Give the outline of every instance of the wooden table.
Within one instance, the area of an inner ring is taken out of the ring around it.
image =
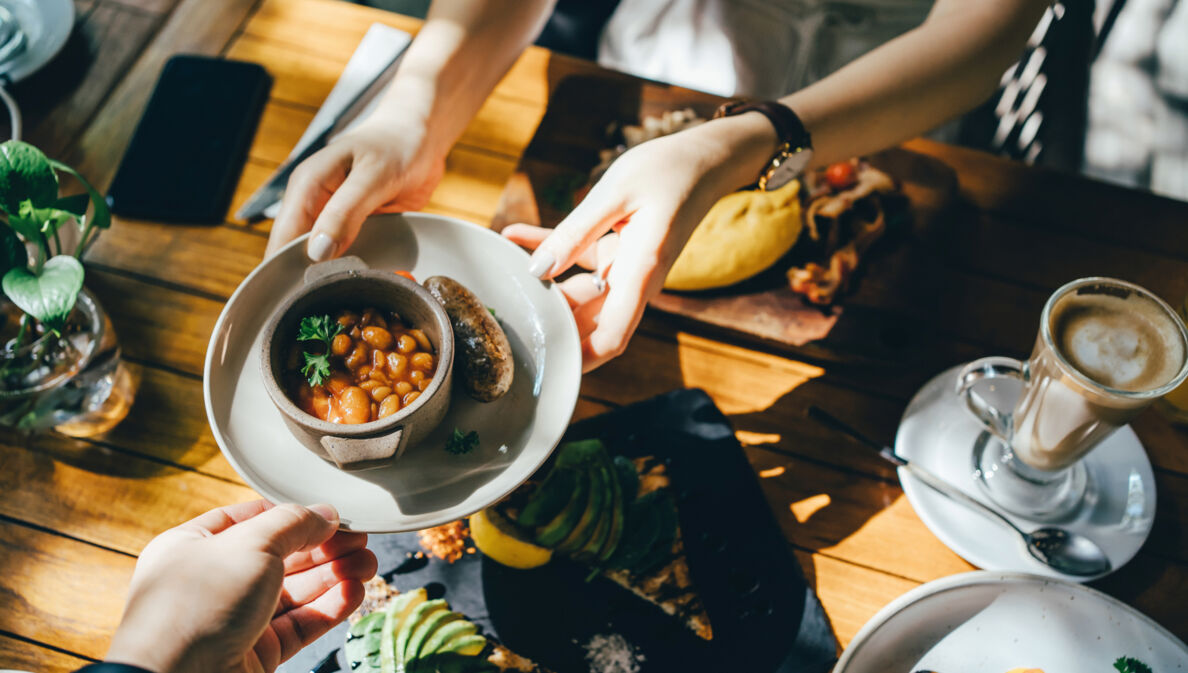
[[[1074,277],[1099,274],[1130,278],[1173,300],[1188,294],[1188,204],[1032,169],[961,149],[915,140],[907,147],[939,158],[956,170],[967,207],[946,220],[946,235],[930,244],[908,239],[870,266],[840,323],[861,316],[872,345],[929,339],[928,357],[856,363],[827,357],[829,342],[794,352],[732,342],[721,333],[649,315],[625,355],[586,378],[577,412],[580,418],[682,386],[705,388],[732,420],[779,518],[843,645],[884,604],[920,583],[972,569],[928,532],[903,496],[893,472],[807,420],[806,405],[819,401],[877,436],[891,438],[907,398],[924,380],[942,368],[986,353],[1025,355],[1031,347],[1040,306],[1053,288]],[[255,497],[223,459],[208,429],[200,389],[206,343],[223,302],[263,255],[268,225],[178,226],[120,219],[89,254],[88,281],[114,319],[127,357],[141,383],[130,417],[106,438],[86,442],[51,436],[0,445],[0,667],[62,672],[104,655],[138,551],[153,535],[209,508]],[[237,193],[236,206],[262,182],[293,146],[371,22],[416,30],[416,20],[329,0],[75,0],[80,12],[75,39],[49,72],[17,89],[29,121],[27,138],[77,167],[103,188],[108,184],[164,60],[177,51],[217,54],[263,63],[276,80]],[[544,111],[554,74],[594,67],[533,47],[514,65],[455,147],[428,210],[486,224],[495,212],[501,191]],[[1150,412],[1134,423],[1156,466],[1158,512],[1152,537],[1132,564],[1094,585],[1141,609],[1184,639],[1188,632],[1188,434]]]

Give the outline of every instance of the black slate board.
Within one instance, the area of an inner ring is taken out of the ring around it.
[[[703,641],[667,615],[601,576],[586,583],[587,568],[560,560],[529,572],[507,568],[474,554],[451,565],[435,560],[423,564],[408,561],[419,548],[415,534],[372,536],[369,546],[379,558],[380,572],[401,591],[429,585],[431,594],[444,596],[452,606],[515,651],[559,673],[589,671],[583,646],[596,634],[621,634],[640,653],[639,673],[667,671],[745,670],[763,673],[824,673],[835,660],[837,644],[815,594],[809,588],[728,422],[703,391],[682,389],[572,425],[565,440],[601,437],[613,452],[631,456],[654,455],[665,459],[673,482],[690,569],[714,628],[714,640]],[[345,665],[329,655],[343,643],[345,626],[340,626],[280,668],[281,673],[330,673]]]

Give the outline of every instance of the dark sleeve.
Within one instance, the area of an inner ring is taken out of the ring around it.
[[[100,662],[85,666],[74,673],[153,673],[146,669],[126,664]]]

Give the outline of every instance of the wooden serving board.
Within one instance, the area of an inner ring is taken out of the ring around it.
[[[516,221],[553,228],[574,206],[574,192],[585,184],[592,168],[599,164],[599,151],[612,145],[607,131],[616,123],[636,124],[644,117],[659,116],[666,111],[690,108],[706,119],[725,99],[710,94],[629,77],[625,75],[569,75],[557,81],[543,119],[504,191],[491,227],[497,231]],[[705,292],[663,292],[649,304],[655,309],[765,343],[804,351],[810,343],[827,339],[846,312],[847,296],[829,308],[811,305],[788,288],[784,271],[793,264],[802,262],[798,246],[785,258],[755,278],[731,287]],[[888,234],[870,252],[878,256],[892,250],[902,235],[927,236],[938,218],[953,203],[957,188],[956,173],[937,159],[896,147],[870,157],[872,163],[897,178],[907,199],[906,212],[894,218]],[[853,359],[855,351],[839,343],[823,349],[808,347],[817,357]],[[862,284],[863,268],[855,282]],[[887,353],[892,360],[903,355]]]

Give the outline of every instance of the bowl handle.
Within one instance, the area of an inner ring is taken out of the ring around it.
[[[346,471],[360,471],[388,465],[402,453],[403,426],[382,435],[368,438],[344,438],[326,435],[319,442],[339,468]]]
[[[346,256],[308,266],[304,274],[304,283],[308,285],[333,274],[350,271],[363,271],[371,268],[363,260],[356,256]]]

